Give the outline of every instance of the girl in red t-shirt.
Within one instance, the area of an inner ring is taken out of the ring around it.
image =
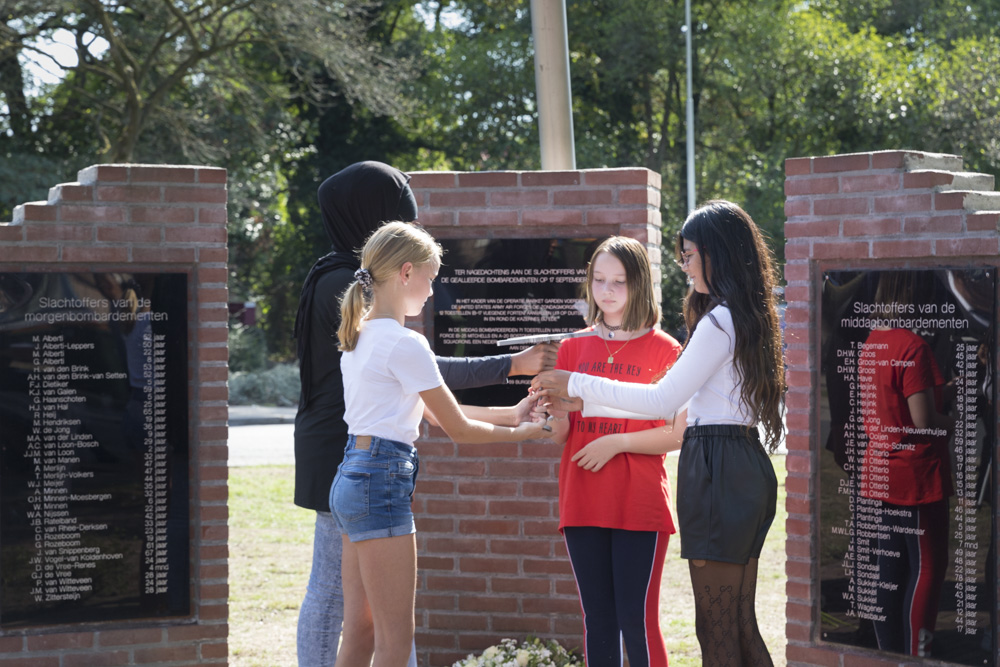
[[[554,440],[565,443],[560,463],[559,480],[560,527],[566,543],[583,608],[585,657],[588,667],[620,667],[623,639],[631,667],[667,666],[667,655],[659,623],[659,587],[669,536],[676,531],[670,507],[670,491],[665,465],[665,452],[679,448],[683,427],[674,431],[664,421],[582,417],[578,411],[559,411],[550,406]],[[566,340],[561,344],[556,368],[633,382],[653,383],[676,360],[682,346],[671,336],[653,328],[660,320],[660,309],[653,295],[651,270],[645,247],[634,239],[613,236],[599,245],[588,267],[586,286],[588,322],[597,335]]]
[[[868,442],[861,469],[860,492],[866,511],[878,516],[879,580],[897,585],[878,587],[877,605],[887,612],[873,624],[880,649],[920,656],[931,656],[942,584],[947,566],[948,498],[953,494],[948,446],[952,420],[942,414],[944,381],[928,343],[910,330],[881,328],[872,331],[860,349],[859,370],[862,395],[875,397],[863,405],[862,412]]]

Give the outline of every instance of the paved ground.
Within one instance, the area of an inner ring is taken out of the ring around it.
[[[229,453],[229,466],[294,464],[293,440],[295,408],[283,408],[260,406],[230,406]]]
[[[251,406],[229,405],[229,426],[265,425],[270,424],[289,424],[294,423],[296,407],[281,407],[249,405]]]

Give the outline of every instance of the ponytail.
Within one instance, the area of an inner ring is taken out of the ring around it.
[[[388,222],[370,236],[361,252],[360,262],[361,266],[355,273],[355,279],[340,299],[341,323],[337,333],[339,341],[339,351],[352,352],[357,346],[363,321],[370,314],[373,291],[376,286],[391,279],[407,261],[416,266],[431,262],[440,265],[442,250],[439,244],[426,231],[411,224],[402,222]]]
[[[369,310],[364,297],[364,289],[356,279],[350,285],[340,300],[341,322],[338,332],[339,345],[338,349],[343,352],[348,352],[354,350],[357,344],[360,332],[361,323]]]

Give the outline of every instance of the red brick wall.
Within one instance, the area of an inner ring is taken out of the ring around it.
[[[581,615],[575,585],[558,526],[557,475],[561,447],[546,441],[476,446],[454,444],[438,429],[428,429],[418,443],[422,463],[414,507],[417,518],[419,565],[417,603],[417,644],[420,665],[446,665],[508,637],[536,636],[556,639],[566,646],[579,646],[582,636]],[[660,267],[660,175],[645,169],[606,169],[557,172],[414,173],[411,185],[417,198],[420,222],[437,238],[586,238],[622,234],[646,243],[654,268],[654,279],[659,295]],[[416,322],[428,331],[429,323]]]
[[[134,623],[107,623],[97,629],[80,632],[66,626],[0,635],[0,665],[43,667],[98,665],[226,665],[228,652],[228,540],[227,431],[228,407],[226,170],[203,167],[123,165],[96,165],[78,172],[78,182],[53,186],[47,202],[30,202],[17,207],[11,223],[0,223],[0,271],[143,271],[186,272],[188,277],[191,572],[192,618]]]
[[[788,375],[787,498],[787,665],[858,666],[912,665],[905,657],[879,657],[868,651],[817,642],[818,613],[816,492],[818,455],[823,443],[819,442],[818,388],[819,376],[819,336],[818,313],[820,278],[825,270],[926,267],[942,263],[1000,264],[1000,193],[993,192],[993,177],[964,172],[961,157],[910,151],[879,152],[787,159],[786,168],[786,330]]]

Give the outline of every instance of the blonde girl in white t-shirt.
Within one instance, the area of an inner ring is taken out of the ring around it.
[[[544,436],[544,423],[518,422],[527,412],[527,400],[520,409],[461,407],[443,382],[426,338],[404,327],[405,318],[419,315],[428,299],[441,262],[442,249],[427,232],[409,223],[391,222],[378,229],[365,244],[356,278],[341,300],[342,322],[339,332],[345,395],[345,420],[349,428],[348,445],[330,492],[331,509],[343,533],[342,573],[345,610],[343,641],[337,663],[338,667],[400,667],[406,665],[413,641],[416,570],[415,527],[410,505],[419,463],[414,443],[423,417],[441,426],[453,441],[471,443],[514,442]]]

